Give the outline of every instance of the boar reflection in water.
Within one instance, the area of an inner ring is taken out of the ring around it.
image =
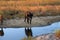
[[[30,28],[25,28],[25,33],[27,36],[27,37],[31,36],[32,38],[32,35],[33,37],[31,28],[29,29]]]
[[[2,27],[0,31],[0,36],[4,36],[4,32]]]

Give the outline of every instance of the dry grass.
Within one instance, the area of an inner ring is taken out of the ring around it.
[[[35,40],[33,37],[29,36],[29,37],[21,39],[24,40]]]
[[[60,38],[60,30],[56,30],[55,35],[56,37]]]

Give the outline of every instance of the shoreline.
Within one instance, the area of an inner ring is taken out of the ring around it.
[[[46,34],[38,36],[33,39],[37,40],[60,40],[59,38],[55,36],[55,33],[49,33],[51,34]]]
[[[0,28],[15,28],[28,27],[42,27],[50,25],[55,22],[59,22],[60,20],[60,16],[47,16],[45,17],[33,17],[32,22],[32,24],[31,25],[26,23],[25,23],[23,18],[19,19],[15,19],[5,20],[4,21],[3,25],[0,25]]]

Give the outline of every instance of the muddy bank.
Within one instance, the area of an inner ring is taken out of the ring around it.
[[[25,23],[23,18],[19,19],[15,19],[5,20],[4,21],[3,25],[0,25],[0,27],[6,27],[10,28],[10,27],[14,28],[25,27],[40,27],[49,25],[55,22],[59,22],[60,20],[60,16],[48,16],[44,17],[33,17],[32,22],[32,24],[31,25],[26,23]]]
[[[35,40],[60,40],[60,38],[56,37],[54,33],[49,33],[51,34],[47,34],[41,35],[35,38]]]

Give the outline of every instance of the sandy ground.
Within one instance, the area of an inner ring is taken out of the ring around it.
[[[41,25],[41,27],[49,25],[55,22],[59,22],[60,20],[60,16],[47,16],[45,17],[33,17],[32,22],[32,24],[31,25],[24,22],[24,18],[19,19],[15,19],[5,20],[4,21],[3,25],[0,25],[0,27],[5,27],[10,28],[10,27],[14,28],[25,27],[40,27]]]

